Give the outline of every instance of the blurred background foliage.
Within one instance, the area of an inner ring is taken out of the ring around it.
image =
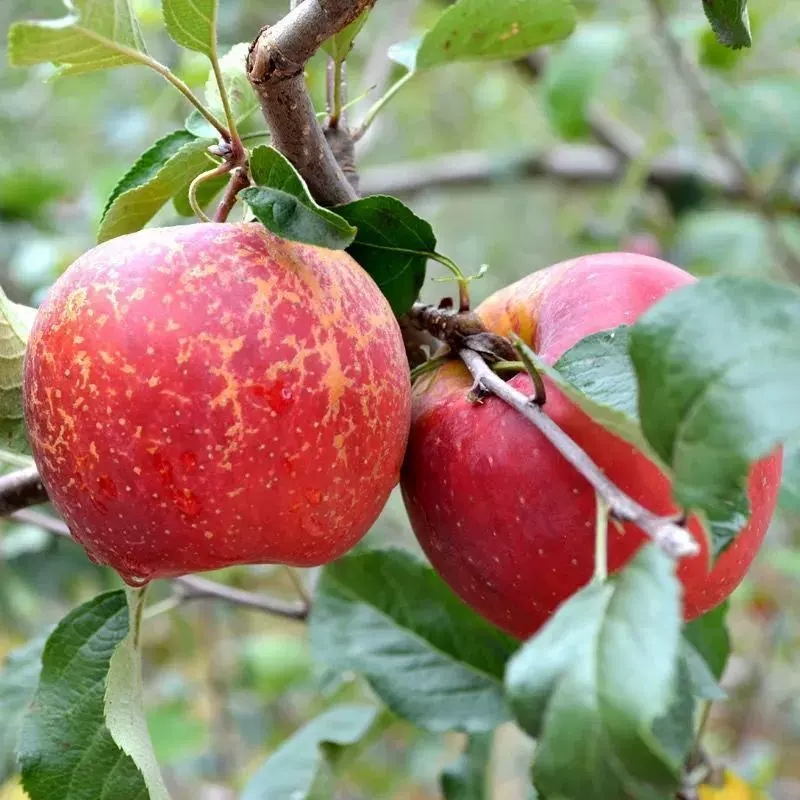
[[[582,19],[575,37],[547,52],[546,62],[461,64],[418,75],[400,92],[358,147],[364,185],[380,189],[389,175],[425,179],[444,156],[459,154],[454,169],[477,156],[488,168],[479,183],[441,188],[429,185],[402,195],[434,227],[441,250],[471,272],[488,263],[488,274],[472,284],[474,301],[531,271],[591,250],[636,249],[664,257],[697,274],[748,273],[788,280],[768,225],[746,201],[727,198],[690,174],[714,169],[714,149],[653,31],[646,0],[575,0]],[[336,700],[369,698],[369,690],[353,676],[328,674],[310,660],[302,626],[199,599],[152,618],[146,629],[147,702],[152,736],[177,800],[228,800],[276,745]],[[92,244],[105,197],[130,164],[157,138],[181,126],[189,110],[179,94],[148,69],[130,68],[52,81],[52,68],[11,70],[3,57],[0,87],[0,282],[13,300],[36,305],[59,272]],[[800,496],[787,489],[766,546],[748,579],[733,598],[730,618],[736,649],[724,681],[731,700],[713,712],[708,747],[777,798],[800,798]],[[779,223],[787,239],[800,248],[800,20],[796,0],[758,0],[752,4],[754,47],[737,53],[718,46],[707,27],[699,0],[671,3],[673,31],[702,73],[755,178],[781,195]],[[31,524],[2,520],[0,531],[0,657],[94,594],[119,584],[115,575],[89,562],[80,548]],[[458,753],[459,739],[428,736],[398,722],[349,768],[338,787],[336,798],[420,800],[438,797],[437,774]],[[386,47],[423,29],[443,9],[442,0],[379,0],[348,64],[351,100],[365,95],[349,112],[354,122],[401,71],[386,58]],[[607,121],[637,135],[641,152],[610,180],[525,174],[521,158],[548,155],[597,155]],[[204,58],[175,49],[164,36],[158,0],[133,0],[151,51],[196,90],[202,90],[208,71]],[[220,35],[223,48],[252,39],[262,25],[281,16],[286,0],[221,0]],[[508,725],[496,736],[494,774],[497,800],[522,798],[529,744]],[[213,576],[233,585],[292,597],[292,585],[282,569],[234,568]],[[5,0],[0,6],[0,30],[17,18],[58,18],[64,10],[60,0]],[[369,535],[376,540],[416,548],[397,495]],[[660,157],[688,166],[683,178],[660,187],[647,178]],[[319,107],[323,109],[325,61],[317,56],[307,74]],[[454,289],[432,265],[424,297],[436,301]],[[0,800],[17,797],[20,790],[8,778],[0,720]],[[186,222],[170,203],[155,219],[160,223]],[[153,593],[170,607],[170,588],[164,584]],[[256,113],[244,129],[253,133],[264,126]],[[800,447],[786,458],[800,470]]]

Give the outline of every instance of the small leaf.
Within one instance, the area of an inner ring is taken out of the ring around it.
[[[780,506],[785,510],[795,513],[800,513],[800,438],[796,437],[785,446],[783,457],[783,471],[780,498]]]
[[[322,47],[335,62],[341,63],[345,61],[351,51],[356,37],[364,25],[369,15],[371,8],[367,8],[359,17],[339,32],[325,42]]]
[[[747,0],[702,0],[704,10],[714,33],[721,44],[734,49],[751,46],[752,42],[747,6]]]
[[[23,418],[22,400],[23,364],[27,341],[36,313],[35,309],[11,302],[0,287],[0,447],[15,453],[29,455],[30,450]]]
[[[143,704],[143,686],[138,638],[145,590],[126,587],[129,615],[129,628],[127,634],[114,651],[108,668],[105,696],[105,721],[113,739],[125,754],[131,757],[143,776],[147,788],[149,800],[169,800],[169,796],[158,766],[148,730]]]
[[[731,641],[726,622],[729,603],[725,601],[714,609],[686,624],[684,631],[684,638],[693,646],[717,681],[721,679],[731,651]]]
[[[424,36],[416,36],[406,40],[395,43],[390,46],[387,51],[387,55],[391,60],[400,65],[405,67],[410,72],[414,72],[416,67],[416,61],[418,52],[423,40]]]
[[[501,3],[486,4],[486,0],[459,0],[443,12],[436,22],[419,41],[418,52],[413,56],[413,43],[403,43],[400,50],[394,49],[391,57],[398,61],[398,52],[404,65],[414,64],[414,69],[420,71],[458,61],[497,60],[509,60],[522,57],[539,47],[565,38],[571,34],[576,24],[576,12],[568,0],[506,0]]]
[[[107,0],[101,3],[94,0],[64,0],[69,13],[65,17],[55,20],[17,22],[10,27],[8,43],[10,63],[18,67],[50,62],[59,67],[59,74],[77,74],[142,62],[136,54],[146,55],[146,48],[129,0]]]
[[[611,797],[637,796],[634,789],[644,784],[666,795],[677,787],[682,762],[675,755],[675,740],[668,748],[654,729],[658,721],[669,717],[676,702],[681,619],[680,588],[673,563],[653,545],[648,545],[622,570],[604,584],[592,583],[567,600],[544,626],[510,661],[506,675],[507,693],[519,725],[538,741],[533,768],[534,783],[541,794],[573,800],[606,800]]]
[[[165,25],[168,33],[175,42],[183,47],[211,57],[215,49],[216,33],[217,0],[162,0],[162,7]]]
[[[74,800],[106,797],[118,800],[141,800],[148,795],[148,788],[132,759],[118,747],[104,721],[104,699],[108,669],[114,650],[128,633],[128,611],[124,592],[116,591],[97,596],[68,614],[50,635],[44,649],[39,686],[20,733],[18,751],[23,786],[32,800]]]
[[[344,249],[353,242],[357,230],[339,215],[318,205],[312,198],[304,181],[289,161],[273,147],[261,145],[252,150],[250,166],[255,186],[240,192],[239,197],[249,205],[256,218],[270,231],[283,238],[332,249]]]
[[[220,136],[214,126],[197,110],[193,110],[187,117],[184,124],[185,129],[196,138],[217,140]]]
[[[398,199],[387,196],[370,196],[336,208],[336,212],[357,228],[356,238],[347,250],[371,276],[388,300],[397,316],[405,314],[416,300],[424,282],[428,257],[436,249],[436,238],[430,224],[417,216]]]
[[[339,749],[356,743],[366,734],[376,717],[377,707],[363,705],[340,705],[328,710],[307,724],[281,745],[266,761],[246,785],[240,800],[306,800],[319,777],[325,766],[334,749]]]
[[[245,42],[234,45],[219,61],[220,69],[233,115],[237,124],[248,118],[259,106],[259,101],[248,79],[246,69],[246,59],[250,44]],[[221,97],[215,76],[211,73],[206,84],[205,91],[206,100],[210,110],[219,118],[224,118],[224,111]],[[210,127],[203,117],[198,113],[201,119]],[[216,136],[215,132],[210,135]]]
[[[492,750],[493,734],[475,734],[468,737],[464,752],[456,761],[442,771],[440,781],[444,800],[489,800],[489,769]]]
[[[657,455],[674,470],[673,496],[680,507],[704,511],[710,523],[714,553],[720,552],[742,527],[749,512],[747,480],[751,463],[769,454],[800,428],[800,370],[800,289],[742,277],[712,277],[674,291],[648,310],[630,329],[630,353],[639,383],[639,405],[643,431]]]
[[[548,58],[542,82],[547,115],[555,131],[565,139],[581,137],[590,133],[586,115],[589,104],[599,83],[603,79],[626,44],[626,32],[620,25],[598,24],[582,24],[571,37]]]
[[[48,633],[33,638],[24,645],[12,651],[7,657],[0,670],[0,787],[18,772],[16,751],[19,732],[38,684],[41,667],[41,658]]]
[[[502,692],[502,677],[505,664],[518,643],[483,619],[461,602],[432,568],[405,551],[396,550],[355,552],[324,567],[310,622],[310,640],[315,658],[334,669],[360,671],[386,705],[395,713],[422,728],[436,732],[456,730],[487,732],[508,719],[509,714]]]
[[[99,242],[137,231],[144,227],[167,201],[176,196],[194,177],[214,166],[206,151],[214,140],[196,138],[186,130],[179,130],[165,136],[148,149],[121,179],[108,198],[102,217],[97,237]]]

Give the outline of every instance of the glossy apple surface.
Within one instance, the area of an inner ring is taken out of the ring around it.
[[[346,552],[368,531],[398,480],[410,422],[410,388],[402,338],[392,311],[372,279],[345,253],[285,242],[256,224],[201,224],[146,230],[109,241],[84,254],[57,281],[38,312],[27,351],[24,378],[25,415],[36,461],[53,504],[93,559],[114,567],[130,583],[244,563],[323,564]]]
[[[460,362],[452,362],[416,382],[412,410],[412,428],[401,481],[404,500],[417,538],[435,568],[467,603],[503,629],[521,638],[533,634],[562,602],[592,578],[594,554],[595,495],[591,487],[532,425],[494,396],[475,406],[466,399],[472,380]],[[605,253],[580,258],[539,271],[494,294],[476,309],[488,329],[501,334],[516,332],[549,363],[554,363],[567,349],[589,334],[632,322],[667,293],[695,279],[671,264],[641,254]],[[747,526],[710,570],[706,541],[696,520],[690,523],[704,552],[680,563],[679,575],[685,588],[684,611],[688,620],[718,605],[739,584],[759,548],[776,505],[781,475],[780,454],[755,464],[748,481],[752,515]],[[620,488],[659,515],[675,512],[668,480],[647,458],[591,420],[547,380],[546,412],[582,447]],[[609,568],[616,571],[632,557],[646,539],[636,527],[627,523],[622,531],[609,527]],[[509,382],[527,395],[534,392],[529,376],[520,373]]]

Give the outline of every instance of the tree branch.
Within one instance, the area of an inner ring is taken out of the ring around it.
[[[614,182],[623,175],[624,163],[610,149],[595,145],[561,144],[547,150],[507,155],[473,151],[463,151],[423,160],[371,168],[362,172],[360,183],[364,194],[411,195],[432,188],[466,188],[504,181],[546,178],[573,185],[602,184]],[[711,190],[733,201],[750,201],[750,195],[727,160],[713,155],[695,155],[674,149],[655,159],[650,166],[647,180],[652,187],[660,189],[688,180],[697,180]],[[800,192],[772,197],[774,209],[800,214]]]
[[[542,398],[529,398],[510,385],[492,370],[485,359],[496,359],[499,355],[495,349],[496,343],[485,338],[501,339],[512,350],[511,342],[484,329],[476,334],[476,318],[474,314],[458,314],[439,310],[417,302],[409,313],[412,322],[443,339],[466,365],[475,380],[474,394],[493,394],[513,408],[540,431],[567,461],[584,477],[607,504],[612,517],[622,522],[632,522],[654,541],[659,548],[673,558],[697,554],[700,549],[692,534],[672,517],[660,517],[642,506],[613,483],[583,449],[547,415],[540,404]],[[460,325],[462,318],[466,324]]]
[[[0,476],[0,517],[10,515],[20,509],[47,502],[47,494],[35,467],[30,467]]]
[[[306,0],[294,7],[284,18],[274,25],[263,28],[251,46],[247,61],[249,79],[259,99],[264,117],[271,132],[273,145],[289,159],[302,175],[315,199],[323,205],[336,205],[357,199],[357,195],[337,161],[316,118],[315,111],[305,84],[304,68],[321,44],[346,26],[374,4],[375,0]]]
[[[212,580],[193,575],[175,577],[172,581],[179,603],[200,599],[216,599],[227,603],[252,609],[295,620],[305,620],[310,612],[310,604],[306,602],[296,603],[228,586]],[[62,520],[45,513],[32,510],[19,510],[10,515],[15,520],[32,524],[60,537],[71,538],[71,534],[67,525]]]
[[[538,429],[559,452],[593,487],[608,505],[610,514],[619,521],[633,523],[652,539],[666,554],[674,558],[698,554],[699,546],[689,531],[671,518],[657,516],[639,504],[610,481],[584,450],[561,429],[545,412],[543,408],[510,385],[492,371],[481,355],[470,349],[461,349],[459,355],[479,385],[488,392],[495,395],[513,408]]]

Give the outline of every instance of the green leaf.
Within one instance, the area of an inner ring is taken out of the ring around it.
[[[578,342],[561,356],[554,365],[548,365],[532,349],[525,347],[526,353],[540,372],[544,374],[572,401],[591,417],[619,437],[630,443],[656,463],[661,463],[644,436],[638,418],[638,390],[634,369],[628,353],[630,330],[628,326],[623,325],[614,329],[591,334]]]
[[[356,743],[366,734],[376,717],[377,710],[374,706],[356,705],[339,705],[325,712],[307,724],[281,745],[267,760],[246,785],[240,800],[307,800],[316,781],[327,776],[322,775],[329,760],[340,749]]]
[[[28,338],[36,313],[35,309],[11,302],[0,287],[0,447],[15,453],[29,454],[30,450],[23,418],[22,398],[23,362]]]
[[[411,56],[413,44],[404,44],[402,51],[406,65],[413,62],[419,71],[459,61],[492,60],[509,60],[522,57],[539,47],[565,38],[571,34],[576,24],[576,13],[569,0],[505,0],[501,3],[488,3],[484,0],[459,0],[443,12],[432,28],[421,38],[415,58]],[[397,60],[397,49],[392,57]]]
[[[358,229],[356,236],[348,251],[371,276],[389,301],[395,314],[399,316],[405,314],[416,300],[424,282],[427,260],[436,247],[436,238],[430,224],[417,216],[400,201],[392,197],[375,195],[335,208],[336,212]]]
[[[181,191],[191,180],[202,172],[212,168],[213,164],[206,151],[213,141],[209,139],[198,139],[186,130],[179,130],[165,136],[148,149],[120,180],[109,197],[102,215],[97,237],[100,242],[140,230],[151,220],[162,206]]]
[[[220,137],[214,126],[197,110],[193,110],[187,117],[184,124],[185,129],[195,137],[201,139],[209,139],[216,140]]]
[[[715,608],[685,625],[684,630],[684,639],[693,646],[717,681],[721,679],[731,651],[731,642],[726,620],[729,605],[726,601]]]
[[[783,457],[783,471],[781,491],[779,501],[782,509],[795,513],[800,513],[800,439],[796,438],[785,446]]]
[[[247,203],[258,220],[269,230],[282,238],[332,249],[344,249],[354,241],[357,230],[338,214],[318,205],[312,198],[304,181],[289,161],[273,147],[262,145],[252,150],[250,166],[255,186],[240,192],[239,197]]]
[[[244,42],[235,45],[223,56],[219,60],[220,69],[233,116],[237,124],[248,118],[259,106],[259,101],[248,79],[246,69],[246,60],[250,44]],[[219,118],[224,118],[224,110],[216,78],[212,73],[208,78],[205,88],[205,97],[210,110]],[[201,119],[208,124],[199,113]]]
[[[142,62],[146,55],[146,48],[129,0],[65,0],[65,5],[70,13],[57,20],[33,20],[17,22],[10,27],[8,42],[10,63],[16,67],[51,62],[59,67],[59,74],[77,74]]]
[[[149,733],[143,705],[143,686],[138,638],[146,589],[125,588],[129,612],[129,628],[126,636],[119,644],[111,657],[106,680],[105,703],[105,720],[109,732],[122,751],[131,757],[143,776],[147,789],[149,800],[169,800],[169,796],[158,766]]]
[[[118,747],[104,721],[104,699],[108,670],[115,649],[128,633],[128,611],[124,592],[116,591],[97,596],[68,614],[49,637],[45,646],[39,686],[20,733],[18,751],[23,786],[33,800],[79,800],[83,798],[113,798],[117,800],[141,800],[148,795],[148,790],[134,761]]]
[[[573,800],[603,800],[637,795],[643,783],[666,796],[677,787],[681,763],[653,731],[657,721],[669,716],[676,701],[681,621],[680,587],[673,562],[649,544],[621,571],[604,584],[592,583],[567,600],[550,620],[511,660],[506,675],[507,696],[520,726],[538,741],[533,768],[534,782],[541,794]]]
[[[712,701],[726,699],[726,694],[720,687],[708,664],[698,650],[684,637],[681,643],[681,663],[686,672],[687,679],[684,685],[691,685],[693,695],[698,698]]]
[[[747,0],[703,0],[703,7],[712,29],[720,43],[734,49],[751,46],[752,40],[747,8]]]
[[[742,277],[715,277],[675,290],[652,307],[630,329],[630,353],[639,383],[639,406],[643,431],[654,450],[674,472],[673,495],[679,507],[704,511],[711,525],[713,551],[719,553],[742,527],[748,513],[747,479],[751,462],[767,455],[800,428],[800,370],[800,289]]]
[[[48,633],[35,637],[22,646],[12,651],[5,660],[0,671],[0,787],[18,771],[16,751],[19,732],[38,684],[41,667],[41,658]]]
[[[216,44],[216,32],[217,0],[162,0],[162,9],[167,32],[176,43],[186,48],[203,54],[211,58],[214,52]]]
[[[335,669],[361,672],[385,704],[395,713],[419,727],[436,732],[455,730],[486,732],[508,719],[509,714],[503,694],[502,677],[506,661],[517,646],[517,642],[474,613],[455,595],[433,569],[407,552],[392,549],[355,552],[325,567],[318,588],[310,624],[310,639],[315,659]]]
[[[475,734],[468,737],[464,751],[458,759],[442,771],[440,781],[444,800],[489,800],[489,768],[491,759],[493,734]]]
[[[590,131],[586,116],[589,104],[599,83],[610,69],[625,45],[627,37],[624,28],[618,24],[598,24],[582,24],[571,37],[548,58],[542,82],[547,115],[555,131],[565,139],[577,138],[588,135]]]
[[[351,23],[324,43],[322,47],[335,62],[341,63],[345,61],[351,51],[356,37],[364,25],[372,8],[368,8]]]

